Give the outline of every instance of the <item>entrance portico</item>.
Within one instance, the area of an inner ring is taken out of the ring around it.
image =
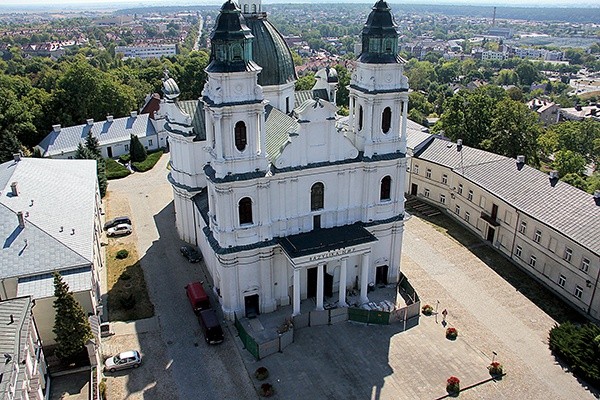
[[[303,289],[308,289],[308,269],[317,268],[316,301],[316,310],[324,310],[324,302],[325,276],[327,266],[339,267],[339,292],[337,301],[339,306],[346,306],[346,294],[348,275],[348,259],[357,260],[357,269],[360,265],[360,294],[361,302],[368,302],[367,294],[370,272],[370,261],[371,245],[378,239],[359,224],[318,230],[284,238],[280,243],[293,271],[293,316],[299,315]],[[307,276],[306,287],[302,285],[301,275]]]

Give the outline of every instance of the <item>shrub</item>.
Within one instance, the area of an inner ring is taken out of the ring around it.
[[[128,310],[130,310],[134,308],[136,304],[136,300],[134,295],[132,294],[127,295],[129,296],[124,296],[119,299],[120,303],[123,309]]]
[[[142,145],[137,136],[132,134],[130,137],[130,156],[132,162],[143,162],[147,156],[147,152],[144,146]]]
[[[261,381],[267,379],[269,375],[269,372],[267,368],[263,367],[259,367],[255,372],[255,374],[254,374],[257,380]]]
[[[446,338],[451,340],[455,340],[457,338],[458,334],[458,333],[457,329],[453,327],[450,327],[446,329]]]
[[[119,259],[123,259],[127,258],[129,254],[128,250],[124,249],[120,250],[116,253],[116,258]]]
[[[144,161],[140,162],[133,162],[132,164],[135,169],[140,172],[145,172],[153,168],[154,166],[158,161],[161,157],[163,153],[162,151],[158,151],[158,152],[150,154]]]
[[[106,171],[106,175],[107,179],[118,179],[123,178],[129,175],[130,171],[124,166],[118,162],[112,159],[107,158],[105,167]]]
[[[274,389],[272,385],[268,383],[265,383],[261,385],[260,390],[260,395],[263,397],[269,397],[273,395],[274,393]]]
[[[582,325],[576,325],[566,322],[559,326],[557,325],[550,330],[549,339],[549,347],[556,356],[564,360],[571,368],[574,374],[586,380],[595,385],[600,385],[600,363],[597,362],[600,358],[600,348],[595,340],[600,334],[600,327],[590,323]]]
[[[427,316],[428,316],[432,315],[433,311],[433,307],[431,305],[427,304],[422,307],[422,313]]]
[[[102,379],[98,386],[100,397],[102,400],[106,400],[107,399],[106,390],[107,392],[106,378],[102,378]]]
[[[446,389],[448,393],[456,393],[460,392],[460,379],[454,376],[451,376],[451,377],[447,379],[447,384]]]
[[[126,153],[119,156],[120,163],[121,162],[125,164],[130,161],[131,157],[129,153]]]

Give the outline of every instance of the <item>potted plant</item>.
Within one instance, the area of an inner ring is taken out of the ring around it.
[[[450,340],[454,340],[457,338],[458,334],[458,333],[457,329],[453,327],[450,327],[446,329],[446,338]]]
[[[496,361],[494,361],[486,368],[488,368],[490,375],[495,376],[493,377],[502,376],[503,374],[503,368],[502,364]]]
[[[260,396],[265,397],[271,397],[274,393],[274,389],[272,385],[268,383],[265,383],[260,386]]]
[[[261,381],[267,379],[269,375],[269,372],[267,368],[265,367],[260,367],[256,369],[255,374],[254,374],[257,380]]]
[[[433,307],[431,305],[427,304],[426,304],[422,307],[422,311],[423,315],[429,316],[432,315],[433,311]]]
[[[460,379],[454,376],[451,376],[451,377],[447,379],[447,384],[446,389],[449,394],[454,395],[459,393],[460,391]]]

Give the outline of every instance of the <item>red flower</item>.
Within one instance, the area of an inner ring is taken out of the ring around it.
[[[449,385],[458,385],[460,382],[459,378],[458,378],[454,376],[450,376],[452,377],[448,378],[447,383]]]

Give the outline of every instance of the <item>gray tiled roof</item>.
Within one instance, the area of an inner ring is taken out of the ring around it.
[[[9,395],[11,383],[15,381],[14,374],[19,374],[16,380],[21,382],[25,377],[26,368],[18,368],[20,372],[16,372],[15,366],[24,360],[30,326],[32,322],[31,312],[32,302],[30,297],[23,297],[4,301],[0,301],[0,355],[4,355],[0,363],[0,374],[2,378],[0,381],[0,398],[5,399],[13,397]],[[21,398],[20,388],[17,388],[16,397]],[[10,357],[10,361],[6,358],[6,354]],[[14,322],[11,323],[11,315]]]
[[[271,105],[267,105],[265,108],[266,118],[266,144],[267,152],[272,161],[278,158],[284,146],[288,139],[288,133],[297,131],[299,125],[297,121]]]
[[[177,104],[183,112],[189,115],[192,119],[192,125],[194,133],[196,137],[195,140],[202,141],[206,140],[205,115],[202,101],[198,100],[188,100],[176,102]]]
[[[92,125],[85,124],[74,126],[61,128],[60,132],[51,132],[42,140],[38,146],[42,149],[42,156],[52,156],[75,151],[79,143],[84,142],[90,130],[95,137],[98,138],[100,145],[115,143],[129,140],[132,133],[140,138],[157,134],[156,130],[148,114],[141,114],[134,117],[115,118],[112,122],[106,121],[96,122]]]
[[[0,277],[26,276],[74,266],[89,265],[93,259],[94,233],[94,221],[96,213],[96,196],[97,192],[96,163],[92,160],[71,160],[23,158],[18,162],[12,161],[0,164],[0,177],[4,176],[4,185],[0,187],[0,241],[4,244],[0,249]],[[24,229],[19,230],[17,214],[21,210],[26,217]],[[11,196],[11,182],[17,182],[19,196]]]
[[[39,275],[20,278],[18,281],[17,296],[31,296],[36,299],[50,297],[54,296],[54,278],[52,272]],[[69,287],[69,292],[78,292],[90,290],[92,287],[92,274],[90,266],[59,271],[64,281]]]
[[[517,168],[516,160],[488,152],[464,146],[458,152],[456,144],[436,138],[418,154],[418,158],[433,162],[450,168],[459,174],[526,214],[568,237],[572,240],[596,254],[600,254],[600,207],[595,204],[593,196],[559,180],[553,187],[547,174],[526,165],[521,168]]]

